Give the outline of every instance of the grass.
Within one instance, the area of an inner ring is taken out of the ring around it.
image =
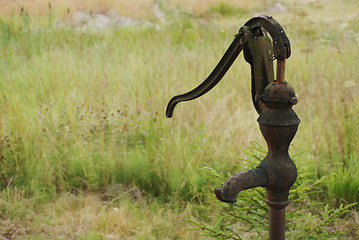
[[[222,2],[220,2],[215,5],[212,5],[209,10],[210,13],[216,13],[221,15],[222,16],[229,16],[238,15],[236,16],[243,14],[243,10],[242,10],[239,8],[233,7],[235,6]]]
[[[257,115],[250,101],[250,69],[240,56],[219,85],[200,99],[179,105],[172,120],[164,117],[165,106],[172,96],[192,89],[208,75],[229,45],[239,27],[249,18],[252,11],[261,9],[259,1],[252,5],[215,1],[208,5],[198,1],[172,1],[159,4],[167,15],[167,23],[157,23],[159,27],[138,27],[101,31],[91,30],[79,31],[69,27],[55,27],[54,20],[64,17],[66,6],[54,1],[50,17],[46,2],[26,6],[23,12],[7,10],[0,20],[0,113],[0,135],[1,139],[0,182],[0,234],[4,237],[39,239],[109,239],[121,236],[131,239],[207,239],[197,231],[188,231],[192,226],[186,219],[209,225],[217,223],[221,207],[213,197],[212,189],[218,186],[218,180],[202,171],[203,167],[215,169],[223,177],[250,166],[243,160],[246,150],[256,141],[265,146],[256,122]],[[291,41],[293,53],[287,64],[286,80],[296,88],[299,102],[295,109],[302,121],[290,150],[292,155],[305,151],[305,155],[296,159],[297,165],[308,170],[304,182],[306,186],[324,177],[311,196],[303,202],[307,219],[299,214],[295,221],[319,224],[325,223],[324,230],[348,233],[341,239],[357,239],[358,233],[357,208],[329,223],[322,215],[314,215],[322,209],[314,203],[328,204],[329,214],[341,205],[357,202],[359,194],[357,173],[358,165],[358,83],[359,73],[356,62],[359,50],[358,2],[349,0],[308,3],[293,0],[287,3],[289,12],[273,15],[283,26]],[[129,15],[155,21],[147,7],[138,7],[128,11]],[[113,7],[112,3],[98,1],[82,7],[93,8],[98,6]],[[242,9],[243,15],[232,14],[228,9]],[[138,0],[140,6],[153,3]],[[109,193],[114,186],[120,186],[119,190]],[[74,1],[70,12],[78,9]],[[213,12],[221,14],[212,19]]]
[[[109,8],[112,8],[119,12],[121,15],[147,19],[153,19],[153,11],[154,3],[161,5],[164,10],[170,10],[169,15],[170,14],[179,9],[196,16],[206,16],[212,12],[211,9],[228,9],[225,11],[233,11],[228,8],[242,9],[246,12],[254,11],[270,4],[272,1],[257,0],[252,2],[231,0],[224,3],[223,0],[198,0],[194,1],[188,0],[166,0],[168,1],[158,0],[154,1],[148,0],[138,0],[130,2],[123,0],[94,0],[90,1],[70,0],[22,0],[18,1],[0,1],[0,13],[6,15],[17,14],[22,7],[26,9],[31,15],[38,16],[47,16],[49,13],[49,6],[51,6],[51,12],[59,16],[63,17],[73,12],[84,10],[95,12],[102,12]]]
[[[187,231],[187,228],[172,228],[180,222],[184,223],[189,228],[184,219],[192,217],[197,213],[200,207],[190,204],[183,206],[176,204],[169,203],[165,204],[156,200],[134,199],[131,195],[124,191],[118,191],[115,198],[103,198],[110,193],[94,195],[76,195],[68,193],[59,196],[55,201],[37,206],[34,212],[23,209],[26,206],[16,206],[17,210],[17,217],[0,222],[2,226],[1,232],[2,236],[32,239],[111,239],[121,237],[121,239],[190,239],[194,237],[201,239],[200,232]],[[16,201],[24,205],[29,204],[29,200],[17,199]],[[9,208],[15,208],[15,206],[9,206]]]

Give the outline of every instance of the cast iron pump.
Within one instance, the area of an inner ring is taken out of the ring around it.
[[[258,121],[260,129],[267,143],[268,149],[267,155],[258,166],[254,169],[232,175],[222,186],[214,191],[217,198],[222,202],[234,203],[239,192],[243,190],[260,186],[266,188],[266,202],[269,207],[269,239],[273,240],[280,239],[285,239],[285,207],[289,204],[288,197],[290,188],[295,182],[297,175],[297,170],[295,165],[288,153],[289,146],[297,131],[300,120],[292,108],[298,101],[293,88],[285,80],[285,61],[291,55],[290,43],[283,29],[277,21],[268,16],[260,16],[249,19],[239,30],[230,46],[218,64],[209,76],[196,88],[184,94],[175,96],[169,101],[165,115],[170,118],[177,103],[195,99],[209,91],[220,81],[239,54],[243,50],[245,59],[251,66],[252,100],[259,115]],[[277,59],[276,79],[274,79],[273,60]]]

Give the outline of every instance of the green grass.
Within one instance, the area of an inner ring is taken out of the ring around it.
[[[249,17],[227,12],[228,6],[222,7],[214,5],[212,9],[224,16],[213,19],[198,20],[197,16],[182,12],[170,14],[168,22],[157,27],[137,27],[103,31],[87,30],[81,31],[68,27],[56,27],[50,17],[12,16],[0,18],[0,142],[1,146],[0,173],[0,217],[3,227],[0,234],[13,233],[20,238],[29,234],[34,239],[107,239],[111,235],[140,239],[150,236],[154,239],[191,239],[199,237],[200,232],[187,230],[192,226],[185,219],[213,225],[219,219],[216,214],[221,208],[214,199],[212,189],[218,187],[218,180],[202,171],[203,167],[213,168],[224,177],[251,166],[244,161],[245,151],[255,142],[265,145],[256,122],[257,115],[250,100],[250,68],[241,55],[219,85],[209,93],[195,101],[181,104],[176,108],[173,119],[166,119],[164,115],[167,102],[172,96],[191,90],[209,74],[231,42],[235,33]],[[357,98],[359,73],[357,58],[359,54],[359,17],[351,14],[359,8],[355,1],[345,1],[338,11],[332,10],[336,3],[319,3],[315,8],[302,4],[286,13],[274,16],[283,26],[291,41],[293,53],[286,66],[286,80],[295,87],[299,100],[298,105],[294,107],[302,122],[290,150],[292,155],[305,151],[306,155],[296,158],[297,165],[306,169],[304,187],[324,177],[313,194],[302,203],[307,207],[302,211],[316,213],[321,208],[313,203],[328,203],[328,212],[333,211],[342,204],[356,203],[359,197],[358,180],[359,107]],[[322,215],[311,215],[306,221],[319,224],[322,230],[329,227],[337,232],[348,231],[346,238],[358,238],[357,209],[329,224]],[[106,189],[117,184],[126,186],[124,192],[133,187],[144,195],[138,202],[123,194],[124,204],[117,200],[105,201],[97,199]],[[114,208],[120,209],[127,222],[117,222],[119,213]],[[78,229],[70,228],[71,221],[78,221]],[[89,224],[84,220],[91,212],[93,220]],[[295,221],[305,221],[302,214]],[[113,225],[105,219],[113,219]]]
[[[221,15],[222,16],[231,16],[238,15],[236,16],[242,15],[246,12],[237,7],[236,7],[224,2],[220,2],[212,6],[209,8],[209,13],[216,13]]]

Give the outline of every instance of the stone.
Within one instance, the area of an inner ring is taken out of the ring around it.
[[[91,18],[90,14],[89,12],[79,11],[81,12],[76,12],[72,14],[72,16],[71,25],[76,27],[77,26],[84,25],[82,24],[87,24],[87,23]]]
[[[106,29],[112,26],[112,20],[104,14],[96,14],[89,20],[87,24],[88,26],[97,28],[102,29]]]

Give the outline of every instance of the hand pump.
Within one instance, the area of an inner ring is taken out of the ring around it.
[[[285,80],[285,60],[290,57],[291,52],[289,40],[280,24],[270,16],[260,16],[249,19],[239,30],[230,46],[211,74],[196,88],[186,93],[174,97],[169,101],[166,111],[166,116],[170,118],[177,103],[192,100],[199,97],[209,91],[220,81],[239,54],[243,50],[245,59],[251,66],[252,98],[255,108],[260,116],[257,120],[262,134],[267,142],[268,150],[267,155],[258,166],[254,169],[232,175],[221,187],[214,190],[216,197],[222,202],[234,203],[240,191],[260,186],[266,188],[266,202],[269,207],[269,240],[280,240],[285,239],[285,208],[289,203],[288,197],[290,188],[295,182],[297,175],[297,168],[288,153],[289,146],[297,131],[300,120],[292,108],[297,102],[294,90]],[[273,60],[277,59],[276,79],[274,79]],[[268,35],[273,39],[271,41]]]

